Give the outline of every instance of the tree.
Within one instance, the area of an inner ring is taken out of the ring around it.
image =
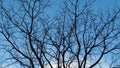
[[[56,63],[57,67],[58,68],[71,68],[74,62],[76,64],[76,68],[91,68],[101,66],[101,62],[105,57],[112,56],[113,53],[117,53],[118,50],[119,52],[119,46],[120,42],[118,39],[120,38],[119,34],[120,34],[119,22],[119,17],[120,9],[118,8],[117,8],[112,11],[108,10],[107,13],[101,12],[96,13],[91,7],[94,1],[95,0],[80,1],[82,0],[65,0],[64,3],[63,7],[58,15],[51,20],[50,21],[50,17],[45,13],[46,8],[49,6],[49,0],[46,1],[42,0],[28,0],[26,1],[22,0],[19,0],[15,1],[16,5],[6,6],[4,2],[6,1],[1,1],[1,19],[0,32],[5,43],[2,43],[2,49],[6,50],[8,56],[4,58],[8,65],[13,63],[15,65],[19,65],[16,67],[31,68],[44,68],[47,66],[51,67],[49,68],[54,68],[52,63]],[[9,62],[6,61],[11,61]]]
[[[4,48],[10,55],[9,59],[14,61],[12,62],[18,62],[20,65],[21,66],[29,68],[35,68],[39,66],[41,66],[41,68],[44,68],[44,59],[42,55],[43,55],[44,43],[46,34],[48,29],[45,28],[51,23],[47,23],[47,16],[44,15],[44,11],[49,4],[49,0],[43,1],[45,0],[38,0],[40,1],[34,0],[27,1],[21,0],[15,1],[15,4],[10,6],[6,6],[4,2],[4,0],[1,4],[1,21],[1,31],[0,31],[6,41],[6,47]],[[16,6],[13,6],[15,5],[16,3]],[[46,17],[45,19],[43,18]]]

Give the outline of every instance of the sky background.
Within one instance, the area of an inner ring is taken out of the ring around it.
[[[103,10],[103,11],[107,9],[105,8],[110,9],[111,9],[111,10],[115,8],[116,6],[116,5],[120,7],[120,0],[97,0],[93,3],[93,7],[92,8],[96,10],[94,11]],[[50,6],[48,13],[49,11],[50,15],[54,15],[59,11],[60,7],[60,5],[64,5],[62,4],[62,0],[53,0],[51,3],[51,8]]]
[[[96,2],[94,2],[93,7],[95,10],[96,11],[101,10],[105,11],[103,10],[107,10],[105,9],[107,8],[111,10],[115,8],[116,6],[116,5],[120,7],[120,0],[96,0]],[[49,7],[49,11],[47,11],[51,16],[55,16],[58,11],[59,11],[60,7],[61,4],[62,6],[62,0],[52,0],[51,4],[52,4],[50,8]],[[7,68],[16,68],[13,66],[9,67]],[[105,67],[103,68],[106,68],[107,65],[103,64]],[[8,3],[7,1],[6,4]]]
[[[97,0],[94,2],[92,7],[95,12],[99,11],[100,10],[104,11],[103,12],[107,10],[108,9],[111,11],[112,10],[118,6],[120,9],[120,0]],[[54,16],[59,12],[61,4],[62,5],[63,5],[62,0],[53,0],[52,4],[53,3],[52,5],[51,3],[51,7],[49,9],[48,13],[50,13],[50,16]],[[109,68],[109,64],[110,63],[103,62],[107,60],[105,59],[100,61],[102,62],[102,68]],[[108,61],[109,62],[110,58]],[[82,0],[84,1],[86,0]],[[108,58],[107,57],[107,59],[108,59]]]
[[[97,0],[93,3],[93,7],[92,7],[94,10],[96,12],[100,10],[104,11],[103,12],[107,10],[108,9],[111,11],[116,8],[119,7],[120,9],[120,0]],[[52,11],[49,11],[51,15],[55,15],[55,12],[56,14],[58,10],[59,12],[60,6],[61,4],[62,6],[62,1],[60,0],[54,0],[54,2],[55,4],[51,6],[55,6],[49,9]],[[102,68],[109,68],[109,63],[108,63],[107,63],[103,61],[107,61],[105,60],[107,59],[108,61],[108,62],[110,61],[108,60],[112,60],[107,58],[106,57],[106,59],[103,60],[101,61],[102,63]]]

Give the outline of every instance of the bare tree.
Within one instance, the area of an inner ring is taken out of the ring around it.
[[[107,13],[101,11],[101,12],[96,13],[91,7],[94,1],[95,0],[80,1],[82,0],[65,0],[64,3],[63,7],[60,12],[54,19],[50,20],[49,16],[45,13],[46,8],[49,6],[49,0],[21,0],[17,0],[9,6],[6,6],[5,1],[1,1],[1,11],[0,32],[2,36],[3,37],[1,37],[4,43],[1,43],[1,47],[6,51],[8,56],[7,56],[3,59],[6,59],[0,62],[4,63],[4,62],[8,65],[17,65],[17,67],[28,68],[46,68],[47,66],[51,68],[54,68],[53,63],[56,63],[57,67],[58,68],[71,68],[74,63],[76,64],[76,68],[92,68],[98,66],[99,66],[100,62],[106,57],[114,55],[112,54],[114,53],[118,53],[115,51],[119,50],[120,46],[119,47],[120,42],[118,39],[120,38],[119,36],[120,32],[119,23],[119,17],[120,9],[118,8],[117,8],[112,11],[108,10]],[[11,2],[13,1],[8,1]]]
[[[53,29],[54,37],[50,32],[49,38],[52,44],[56,49],[55,56],[59,57],[57,58],[56,59],[58,63],[57,66],[59,66],[61,62],[62,64],[61,66],[64,68],[71,68],[69,67],[73,64],[72,63],[76,62],[77,66],[77,68],[84,68],[89,67],[87,68],[99,67],[97,66],[101,67],[100,62],[106,57],[113,56],[113,54],[112,53],[120,49],[119,48],[120,41],[119,40],[118,41],[120,32],[119,29],[119,16],[120,10],[118,7],[112,11],[108,10],[107,9],[107,13],[101,11],[97,13],[96,14],[92,8],[91,10],[91,5],[93,4],[94,0],[89,0],[85,2],[78,0],[72,1],[74,0],[66,0],[64,3],[64,9],[63,7],[61,14],[60,12],[60,16],[56,17],[56,22],[55,29]],[[109,61],[110,62],[113,60]]]
[[[29,68],[35,68],[41,66],[39,67],[44,68],[44,64],[46,63],[44,59],[46,59],[43,55],[45,47],[45,38],[47,31],[46,26],[48,29],[48,25],[51,24],[47,22],[47,16],[45,16],[44,12],[46,8],[49,4],[49,0],[44,1],[44,0],[25,0],[18,0],[14,1],[13,2],[15,3],[11,3],[15,5],[13,5],[7,6],[5,1],[5,4],[4,1],[1,3],[1,23],[0,29],[1,27],[1,33],[4,38],[6,44],[4,45],[7,47],[3,48],[10,54],[10,56],[8,60],[14,60],[11,62],[18,62],[20,65],[21,66]],[[9,1],[11,2],[13,1]]]

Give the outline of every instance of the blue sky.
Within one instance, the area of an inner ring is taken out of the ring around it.
[[[106,11],[106,7],[107,8],[112,10],[116,5],[117,3],[120,8],[120,3],[119,5],[120,0],[96,0],[96,2],[94,2],[93,7],[95,10],[99,10],[100,9],[104,11],[105,9]],[[59,11],[60,7],[60,5],[63,3],[61,1],[63,0],[53,0],[53,2],[51,2],[52,6],[50,7],[48,13],[49,11],[50,15],[54,15]],[[10,67],[13,68],[15,67]]]
[[[95,11],[99,10],[103,10],[103,11],[107,9],[105,8],[111,9],[111,10],[115,8],[117,4],[120,8],[120,3],[119,5],[120,0],[97,0],[93,3],[93,7],[91,8],[95,9]],[[62,0],[52,0],[51,5],[51,6],[47,12],[51,14],[49,15],[54,15],[60,10],[60,6],[63,5]],[[83,0],[85,1],[87,0]]]
[[[107,8],[113,8],[117,5],[116,4],[119,6],[120,6],[119,1],[120,3],[120,0],[96,0],[95,4],[94,2],[94,7],[97,9],[103,9],[103,10]]]
[[[103,12],[108,9],[110,10],[112,10],[118,6],[120,8],[120,4],[119,4],[120,0],[97,0],[93,3],[93,7],[92,8],[97,12],[98,10],[102,10]],[[50,13],[50,15],[55,15],[59,10],[60,9],[60,5],[62,5],[62,0],[53,0],[52,4],[53,3],[48,12]],[[109,68],[109,63],[108,64],[104,62],[106,59],[100,61],[103,62],[103,68]],[[109,62],[109,61],[108,62]]]

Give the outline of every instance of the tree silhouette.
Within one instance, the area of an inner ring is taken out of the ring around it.
[[[112,11],[108,10],[107,12],[101,12],[103,11],[98,12],[94,12],[94,11],[91,7],[94,1],[95,0],[80,1],[82,0],[64,0],[64,4],[60,10],[59,14],[53,18],[53,19],[48,16],[45,10],[50,6],[50,1],[48,0],[17,0],[9,6],[6,6],[5,1],[1,1],[1,9],[0,32],[2,37],[1,37],[4,42],[6,43],[1,43],[1,45],[2,49],[6,51],[8,56],[6,56],[4,61],[7,62],[7,65],[17,65],[17,67],[28,68],[46,68],[47,65],[51,68],[55,68],[54,67],[52,63],[56,63],[57,67],[58,68],[68,68],[72,67],[73,63],[76,63],[76,68],[92,68],[98,66],[103,58],[111,56],[116,53],[119,49],[120,48],[119,43],[120,45],[119,37],[120,39],[119,33],[120,35],[119,19],[120,9],[118,8],[117,8]]]

